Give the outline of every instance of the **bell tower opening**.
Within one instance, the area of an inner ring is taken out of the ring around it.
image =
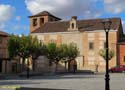
[[[72,17],[69,23],[70,24],[68,30],[69,31],[74,31],[78,30],[77,23],[77,16],[72,16]]]

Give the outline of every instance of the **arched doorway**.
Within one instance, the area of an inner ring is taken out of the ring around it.
[[[69,63],[69,68],[70,72],[71,72],[75,73],[77,69],[77,61],[75,60],[71,60]]]

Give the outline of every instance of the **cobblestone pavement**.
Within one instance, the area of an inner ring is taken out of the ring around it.
[[[8,85],[8,86],[12,85],[13,86],[18,85],[16,86],[29,87],[46,88],[54,88],[59,89],[80,90],[105,90],[105,81],[104,79],[105,75],[103,74],[93,75],[77,74],[73,75],[69,74],[70,75],[64,75],[48,76],[39,76],[31,77],[30,79],[22,78],[18,78],[14,77],[12,80],[12,78],[7,80],[0,80],[0,86]],[[111,90],[125,90],[125,73],[120,74],[120,73],[115,74],[115,73],[111,74],[110,75],[110,86]],[[4,89],[0,88],[0,90],[15,90],[13,89]],[[15,78],[17,79],[14,79]]]

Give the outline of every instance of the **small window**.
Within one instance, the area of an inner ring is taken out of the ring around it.
[[[40,25],[44,23],[44,18],[40,18]]]
[[[72,29],[74,29],[74,23],[72,23]]]
[[[37,19],[33,19],[33,26],[36,26],[37,24]]]
[[[94,44],[95,43],[91,42],[89,44],[89,49],[92,50],[94,49]]]

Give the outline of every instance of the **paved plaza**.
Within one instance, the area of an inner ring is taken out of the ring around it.
[[[29,87],[46,88],[52,88],[61,89],[78,90],[105,90],[104,87],[105,87],[104,74],[91,75],[83,74],[77,74],[73,75],[71,74],[67,74],[69,75],[64,75],[48,76],[36,76],[32,77],[29,79],[27,79],[23,77],[20,78],[16,77],[10,78],[7,80],[0,80],[0,86],[9,85],[7,86],[13,85],[11,86],[15,85],[25,87]],[[112,73],[114,74],[110,74],[111,78],[110,82],[110,86],[111,90],[125,90],[125,73],[119,74],[121,73]],[[13,89],[4,89],[0,88],[0,90],[15,90]]]

